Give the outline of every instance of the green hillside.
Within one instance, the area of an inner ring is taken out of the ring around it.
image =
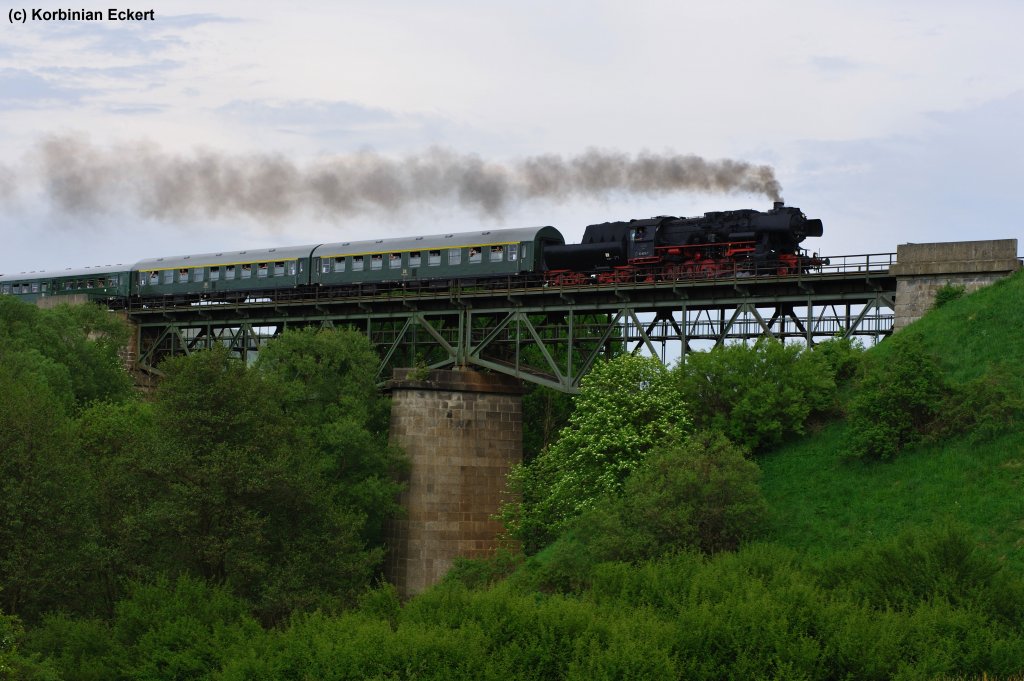
[[[772,539],[817,557],[870,540],[888,537],[910,527],[958,524],[982,545],[1019,569],[1024,568],[1024,429],[1016,428],[991,439],[963,436],[921,445],[888,462],[870,463],[849,460],[850,427],[844,419],[827,425],[817,433],[762,457],[763,488],[772,510]],[[1018,395],[1024,395],[1018,367],[1024,366],[1024,274],[1018,274],[970,295],[950,302],[869,351],[868,356],[889,356],[894,342],[919,341],[924,350],[936,358],[950,383],[961,386],[991,372],[1006,378]]]

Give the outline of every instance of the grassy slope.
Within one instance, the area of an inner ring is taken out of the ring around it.
[[[842,461],[848,434],[845,422],[833,423],[815,435],[795,442],[762,458],[763,486],[773,511],[773,539],[817,557],[855,546],[867,539],[891,536],[906,527],[955,522],[965,526],[985,546],[1024,572],[1024,432],[1014,432],[989,442],[972,442],[964,439],[918,448],[889,463],[868,464]],[[925,346],[937,356],[952,381],[961,382],[979,376],[991,365],[1024,363],[1024,272],[936,310],[900,333],[921,336]],[[888,354],[888,342],[869,352]]]

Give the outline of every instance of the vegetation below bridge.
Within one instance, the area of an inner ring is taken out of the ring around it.
[[[0,307],[0,474],[0,675],[29,679],[532,678],[880,679],[1017,678],[1024,672],[1024,400],[1024,277],[1018,275],[968,297],[945,294],[941,308],[868,352],[838,340],[807,351],[766,342],[693,356],[685,366],[667,370],[639,358],[622,358],[597,369],[571,407],[543,392],[527,398],[530,458],[513,477],[522,499],[503,512],[514,543],[491,561],[460,561],[444,583],[403,605],[378,574],[382,519],[392,512],[393,475],[402,462],[381,440],[387,406],[365,391],[365,346],[346,334],[295,334],[247,370],[220,353],[199,354],[168,365],[169,377],[149,402],[133,398],[114,367],[116,328],[92,342],[82,333],[106,324],[92,313]]]

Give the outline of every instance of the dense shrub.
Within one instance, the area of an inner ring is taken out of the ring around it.
[[[957,607],[977,607],[1009,623],[1020,623],[1024,613],[1024,584],[1010,576],[996,560],[980,550],[961,528],[934,528],[923,530],[909,530],[890,540],[873,543],[851,553],[833,558],[831,565],[823,572],[823,582],[828,586],[847,591],[857,599],[877,609],[912,610],[927,602],[941,601]]]
[[[589,587],[596,565],[606,561],[637,562],[657,557],[669,552],[696,550],[709,554],[736,549],[742,541],[758,535],[765,527],[767,507],[758,485],[760,471],[757,464],[747,459],[744,452],[721,435],[703,432],[691,436],[685,443],[650,456],[627,480],[621,497],[608,497],[569,524],[566,532],[550,546],[528,562],[518,580],[545,591],[579,592]]]
[[[786,346],[773,339],[761,339],[754,346],[736,345],[721,346],[707,352],[690,353],[675,371],[681,395],[691,411],[696,427],[723,433],[732,441],[755,452],[777,445],[789,434],[803,434],[805,423],[811,414],[824,411],[832,406],[835,393],[833,373],[824,353],[817,353],[792,345]]]
[[[927,353],[917,338],[909,336],[893,339],[893,346],[887,355],[875,356],[867,366],[850,406],[850,423],[852,435],[851,453],[855,458],[890,459],[905,448],[919,442],[938,427],[938,421],[949,391],[936,359]]]
[[[862,364],[864,355],[864,348],[861,342],[853,338],[838,337],[817,343],[813,348],[813,352],[822,357],[828,366],[837,385],[846,382],[855,377]]]

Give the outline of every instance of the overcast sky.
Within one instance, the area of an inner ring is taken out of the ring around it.
[[[553,225],[575,241],[588,223],[663,215],[695,215],[712,210],[772,207],[767,193],[751,190],[707,191],[647,185],[586,191],[509,191],[487,200],[474,195],[540,158],[567,167],[583,156],[621,159],[690,157],[771,167],[785,201],[824,221],[825,235],[804,245],[828,255],[894,251],[899,243],[1018,237],[1024,206],[1024,40],[1024,4],[1016,0],[866,0],[551,2],[204,2],[156,0],[153,21],[32,21],[31,9],[57,10],[59,5],[4,5],[0,59],[0,273],[133,261],[163,255],[506,227]],[[31,13],[25,23],[10,21],[17,8]],[[107,11],[85,0],[70,9]],[[418,177],[416,190],[400,185]],[[323,169],[334,183],[324,190]]]

